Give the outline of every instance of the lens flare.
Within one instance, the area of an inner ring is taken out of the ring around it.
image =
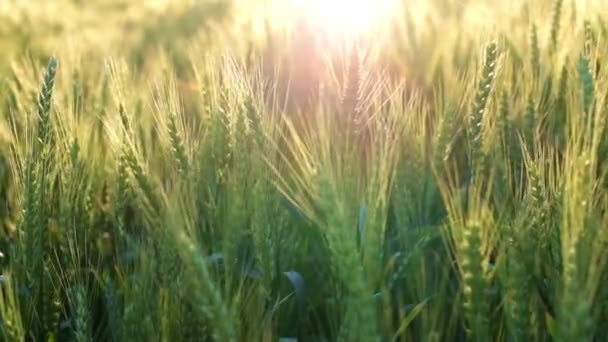
[[[391,12],[395,10],[396,6],[396,0],[295,0],[311,19],[320,27],[330,32],[341,34],[356,34],[369,31],[374,26],[390,16]]]

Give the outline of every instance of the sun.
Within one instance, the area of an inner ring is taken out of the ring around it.
[[[292,0],[297,2],[310,18],[315,21],[318,26],[323,28],[328,31],[340,34],[357,34],[369,31],[370,29],[390,16],[391,12],[395,10],[396,6],[396,0]]]

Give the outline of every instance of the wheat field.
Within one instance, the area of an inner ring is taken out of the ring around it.
[[[608,2],[601,0],[389,0],[379,1],[309,0],[0,0],[0,325],[0,341],[480,341],[608,341],[608,293]]]

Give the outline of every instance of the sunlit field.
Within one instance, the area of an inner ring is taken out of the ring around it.
[[[261,341],[265,342],[392,341],[608,341],[608,115],[608,0],[0,0],[0,341]]]

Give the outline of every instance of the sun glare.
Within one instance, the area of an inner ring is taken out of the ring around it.
[[[341,34],[348,33],[356,34],[368,31],[376,24],[389,17],[391,12],[396,8],[396,0],[293,0],[300,3],[301,7],[319,26],[328,31]]]

